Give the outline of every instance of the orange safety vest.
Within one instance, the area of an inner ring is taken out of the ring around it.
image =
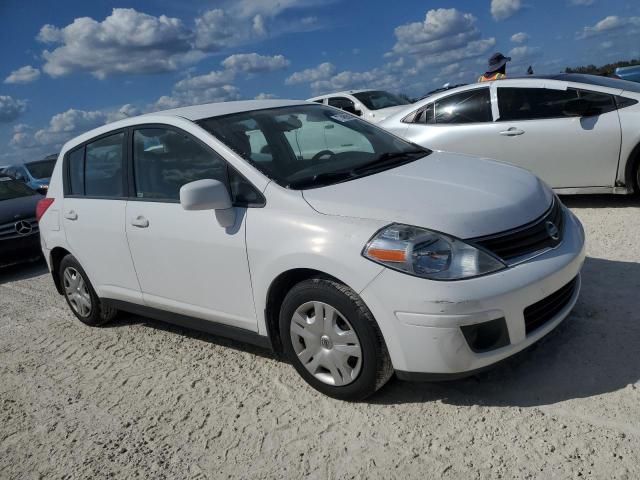
[[[501,72],[497,72],[491,76],[487,76],[486,73],[479,77],[478,81],[479,83],[483,82],[487,82],[506,78],[506,74],[500,73]]]

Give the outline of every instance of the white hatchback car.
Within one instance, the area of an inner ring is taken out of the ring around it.
[[[292,101],[252,101],[194,106],[122,120],[81,135],[63,146],[46,197],[38,206],[42,246],[56,286],[78,318],[87,325],[99,325],[123,310],[269,347],[284,353],[307,383],[327,395],[343,399],[361,399],[379,389],[395,371],[403,379],[436,379],[465,375],[513,355],[552,331],[568,314],[578,298],[585,237],[580,223],[543,182],[522,168],[469,156],[437,153],[417,147],[351,115],[323,105]],[[341,130],[341,139],[350,136],[351,149],[329,143],[319,152],[305,144],[305,130],[318,131],[318,127]]]
[[[640,83],[589,75],[559,74],[554,76],[514,78],[465,86],[435,94],[407,107],[382,121],[380,126],[419,145],[439,150],[472,154],[508,162],[529,169],[560,193],[631,193],[640,189]]]
[[[372,123],[377,123],[399,111],[403,111],[410,102],[404,98],[386,91],[369,89],[367,90],[352,90],[333,93],[322,95],[308,99],[308,101],[325,104],[338,108],[358,116]]]

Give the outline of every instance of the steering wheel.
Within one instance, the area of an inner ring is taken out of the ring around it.
[[[332,151],[330,150],[322,150],[314,155],[311,160],[314,161],[320,161],[318,160],[326,161],[330,160],[336,154]]]

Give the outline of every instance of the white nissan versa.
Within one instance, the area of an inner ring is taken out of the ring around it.
[[[539,340],[563,321],[577,300],[584,253],[584,232],[578,220],[537,177],[518,167],[464,155],[431,152],[392,135],[352,115],[328,106],[294,101],[252,101],[194,106],[126,119],[92,130],[67,143],[60,153],[46,198],[38,206],[42,246],[57,288],[81,322],[94,326],[112,319],[119,309],[267,346],[284,353],[302,377],[317,390],[340,399],[361,399],[378,390],[394,372],[402,379],[434,379],[465,375],[500,361]],[[315,134],[326,129],[340,134],[319,140]]]

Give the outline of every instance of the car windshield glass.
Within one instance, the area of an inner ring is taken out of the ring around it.
[[[25,164],[25,166],[29,171],[32,177],[36,179],[43,179],[50,178],[52,174],[56,162],[55,158],[51,160],[45,160],[33,162]]]
[[[409,101],[403,98],[385,91],[366,91],[352,94],[370,110],[376,110],[384,108],[402,105],[406,105],[410,103]]]
[[[4,177],[5,178],[0,177],[0,201],[5,200],[21,197],[31,196],[37,193],[22,182],[11,179]]]
[[[312,104],[244,112],[201,120],[199,124],[267,176],[283,186],[296,189],[311,188],[348,180],[397,166],[428,155],[430,151],[402,140],[346,112],[338,112],[333,108]]]

